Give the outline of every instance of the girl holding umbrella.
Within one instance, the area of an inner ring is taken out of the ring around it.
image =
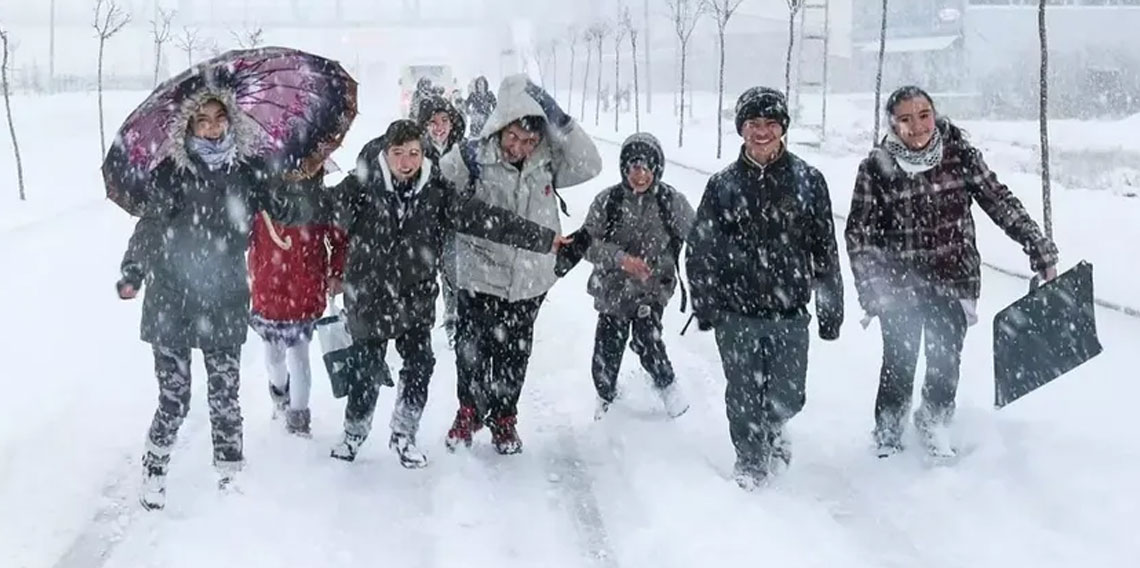
[[[121,299],[133,299],[146,284],[140,338],[153,346],[159,399],[146,442],[140,503],[149,510],[165,506],[165,483],[171,451],[189,406],[191,349],[202,350],[206,366],[214,464],[219,474],[219,488],[227,489],[243,463],[242,418],[238,398],[241,347],[248,333],[250,296],[246,257],[254,217],[260,210],[286,225],[309,221],[313,207],[300,181],[313,175],[343,135],[355,114],[355,83],[335,64],[292,50],[271,48],[225,54],[165,83],[127,119],[105,161],[104,174],[109,197],[139,218],[122,263],[118,292]],[[321,89],[321,80],[335,88]]]

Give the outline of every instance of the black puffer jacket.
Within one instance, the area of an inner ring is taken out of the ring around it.
[[[766,167],[761,167],[746,157],[742,148],[740,158],[710,179],[697,212],[697,219],[690,235],[690,251],[686,265],[692,291],[694,311],[700,321],[715,325],[723,311],[768,320],[803,316],[815,290],[820,333],[825,338],[837,338],[843,319],[843,286],[827,183],[819,172],[788,151]]]
[[[321,215],[347,232],[349,238],[344,282],[349,330],[355,339],[392,339],[415,327],[432,325],[445,237],[451,231],[467,233],[506,244],[539,252],[550,252],[556,232],[521,218],[507,211],[470,198],[466,190],[461,192],[440,176],[436,165],[426,159],[418,177],[410,182],[397,183],[388,170],[384,155],[389,143],[382,136],[366,145],[358,158],[356,169],[326,196]]]

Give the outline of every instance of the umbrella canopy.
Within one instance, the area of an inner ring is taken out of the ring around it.
[[[149,182],[151,172],[166,160],[174,160],[176,167],[194,169],[194,162],[189,159],[186,144],[189,121],[202,103],[213,98],[227,107],[233,133],[238,139],[238,158],[263,160],[271,175],[291,174],[306,178],[316,173],[332,152],[340,146],[357,113],[357,83],[338,62],[294,49],[277,47],[230,51],[204,62],[161,84],[124,122],[106,156],[102,168],[108,198],[136,216],[153,188]]]

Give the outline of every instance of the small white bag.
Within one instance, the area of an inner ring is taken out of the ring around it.
[[[355,373],[352,348],[353,340],[347,328],[346,316],[343,309],[337,306],[334,301],[330,299],[327,315],[316,322],[316,331],[321,348],[323,361],[331,384],[333,396],[338,399],[346,396],[351,377]]]

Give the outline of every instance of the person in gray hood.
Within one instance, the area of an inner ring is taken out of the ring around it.
[[[591,242],[584,257],[595,266],[588,283],[588,291],[594,298],[598,317],[592,367],[593,380],[598,395],[597,420],[604,415],[616,396],[616,384],[623,355],[632,333],[632,348],[658,388],[670,416],[678,417],[689,408],[674,380],[674,372],[662,339],[662,315],[679,282],[678,263],[681,250],[692,225],[695,213],[687,199],[677,190],[663,182],[664,156],[659,141],[650,134],[638,133],[624,141],[620,154],[621,183],[603,191],[595,198],[583,227]]]
[[[462,233],[457,238],[457,359],[459,409],[447,440],[449,449],[471,444],[473,433],[485,423],[490,424],[495,450],[506,455],[522,451],[516,428],[517,405],[529,360],[535,319],[545,295],[557,280],[554,255],[521,250]],[[475,198],[507,210],[561,234],[558,189],[577,185],[596,177],[602,169],[601,157],[590,136],[561,109],[552,97],[521,74],[506,78],[499,89],[498,104],[483,130],[484,135],[442,158],[441,172],[458,187],[471,187]]]
[[[298,185],[269,177],[265,163],[256,157],[258,125],[240,110],[231,92],[204,92],[187,100],[173,124],[177,131],[170,136],[186,138],[150,175],[154,189],[132,236],[122,262],[117,289],[120,299],[135,299],[145,283],[147,290],[142,308],[141,339],[153,346],[160,397],[146,441],[140,502],[147,509],[162,509],[165,504],[165,480],[174,444],[189,407],[191,392],[191,349],[202,350],[208,377],[208,402],[213,438],[213,460],[220,476],[219,488],[227,488],[243,463],[242,420],[239,398],[241,345],[246,341],[250,296],[246,258],[254,215],[263,210],[285,224],[308,222],[314,208]]]

